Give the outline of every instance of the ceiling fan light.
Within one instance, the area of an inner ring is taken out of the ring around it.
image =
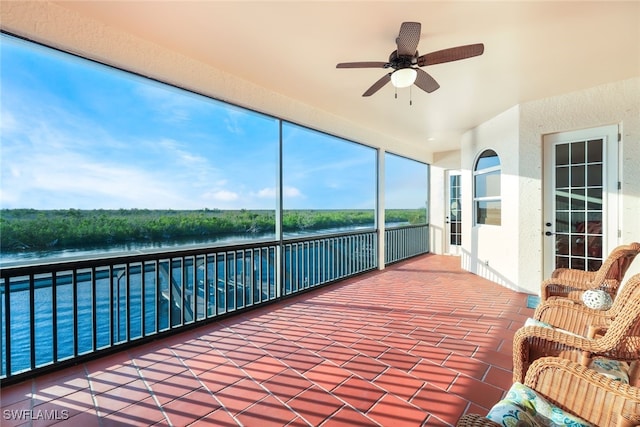
[[[403,88],[411,86],[415,82],[417,75],[417,71],[412,68],[404,68],[394,71],[391,75],[391,81],[394,87],[399,88]]]

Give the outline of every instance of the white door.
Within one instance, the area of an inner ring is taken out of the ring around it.
[[[445,220],[447,240],[447,253],[454,255],[460,255],[461,251],[462,237],[461,198],[461,180],[460,171],[447,171],[447,184],[446,218]]]
[[[570,268],[593,271],[599,268],[603,259],[618,243],[618,129],[616,125],[547,135],[544,138],[544,210],[543,223],[544,243],[544,277],[548,278],[555,268]]]

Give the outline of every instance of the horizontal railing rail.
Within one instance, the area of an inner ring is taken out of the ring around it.
[[[160,252],[154,252],[3,267],[0,271],[0,316],[2,323],[0,334],[1,361],[0,375],[3,385],[40,372],[75,363],[80,358],[92,357],[115,348],[148,340],[236,312],[244,310],[377,268],[377,234],[375,230],[308,237],[215,247],[202,247]]]
[[[423,224],[421,225],[415,225],[390,228],[385,230],[385,242],[384,246],[385,254],[385,264],[391,264],[415,256],[430,252],[429,241],[429,224]]]

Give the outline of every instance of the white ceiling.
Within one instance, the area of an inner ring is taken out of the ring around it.
[[[278,93],[345,118],[362,126],[435,152],[458,149],[460,134],[515,105],[640,75],[640,2],[518,1],[419,1],[407,2],[385,1],[253,1],[59,1],[60,5],[179,52]],[[422,31],[418,49],[420,54],[465,44],[484,43],[485,53],[478,57],[423,68],[438,81],[441,87],[430,95],[415,88],[398,90],[397,100],[390,83],[370,98],[361,97],[364,91],[388,71],[380,69],[335,69],[338,62],[365,61],[386,61],[395,47],[395,39],[403,21],[421,21]]]

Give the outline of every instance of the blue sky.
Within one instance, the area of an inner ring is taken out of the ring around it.
[[[2,35],[0,69],[0,160],[1,164],[0,207],[5,208],[65,209],[108,209],[131,208],[164,209],[274,209],[279,132],[277,120],[200,96],[7,37]],[[375,150],[286,123],[283,130],[284,156],[284,192],[286,209],[316,209],[375,208]],[[424,207],[426,176],[424,164],[402,161],[398,167],[391,158],[387,164],[390,174],[387,207]]]

